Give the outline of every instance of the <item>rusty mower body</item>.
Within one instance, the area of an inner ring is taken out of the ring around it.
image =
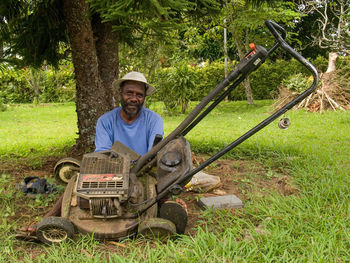
[[[169,196],[179,194],[194,175],[282,115],[313,92],[318,82],[317,70],[310,63],[287,44],[284,39],[285,32],[282,27],[271,21],[266,21],[266,25],[276,39],[276,43],[268,50],[261,46],[251,45],[251,51],[240,61],[235,69],[215,88],[205,97],[176,129],[165,138],[154,145],[152,149],[142,157],[124,145],[117,141],[109,151],[92,153],[84,155],[82,162],[70,158],[59,161],[55,168],[56,174],[61,181],[68,182],[63,198],[61,217],[51,217],[45,218],[38,224],[37,235],[40,240],[46,243],[58,243],[72,237],[76,232],[92,234],[96,239],[109,239],[118,240],[138,234],[153,234],[160,237],[165,237],[178,233],[184,233],[187,221],[187,214],[184,208],[178,203],[167,201]],[[257,69],[279,46],[290,54],[311,72],[313,79],[312,86],[256,126],[225,147],[196,168],[192,167],[191,147],[184,136],[195,126],[253,71]],[[282,118],[283,122],[280,127],[285,128],[289,126],[289,121]]]

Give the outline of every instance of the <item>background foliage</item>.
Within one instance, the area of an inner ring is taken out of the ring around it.
[[[29,74],[30,68],[17,69],[12,67],[8,67],[0,71],[0,102],[7,104],[20,103],[27,103],[38,102],[42,103],[55,102],[65,102],[74,101],[75,97],[75,88],[74,75],[72,66],[68,63],[67,65],[61,65],[57,70],[50,67],[40,69],[39,74],[37,74],[39,89],[39,97],[37,102],[35,99],[35,91],[31,81],[30,82],[31,75]]]
[[[224,79],[224,64],[221,60],[210,63],[208,61],[199,65],[184,61],[177,61],[173,66],[161,67],[154,69],[154,73],[150,74],[149,80],[153,85],[157,87],[157,91],[148,101],[162,101],[166,107],[166,112],[171,114],[185,112],[190,101],[199,101]],[[274,60],[268,60],[256,71],[250,76],[254,98],[258,100],[274,98],[283,81],[297,74],[307,78],[308,75],[299,63],[293,59],[287,60],[278,59]],[[50,67],[45,67],[40,70],[39,89],[39,103],[60,102],[67,102],[75,100],[75,88],[73,68],[70,62],[60,65],[56,70]],[[35,94],[33,88],[27,81],[29,68],[16,69],[12,67],[8,67],[0,71],[0,104],[27,103],[31,103],[35,101]],[[350,58],[346,57],[341,57],[337,63],[341,75],[348,74],[350,66]],[[310,61],[322,72],[326,71],[328,60],[321,55]],[[243,87],[239,86],[229,95],[229,100],[245,100],[245,95]],[[135,68],[126,67],[124,71],[135,70]],[[234,65],[238,61],[233,61]],[[3,110],[7,108],[2,106]],[[294,81],[298,81],[297,77]]]
[[[307,14],[300,12],[299,2],[275,1],[273,7],[262,2],[258,7],[251,3],[256,1],[235,0],[227,1],[225,7],[214,1],[189,1],[169,4],[172,8],[161,6],[151,0],[140,3],[133,1],[89,1],[91,10],[94,15],[99,13],[104,22],[120,21],[113,26],[119,33],[119,69],[121,77],[130,70],[142,71],[150,81],[158,88],[158,92],[148,100],[163,102],[168,113],[184,113],[190,101],[199,101],[224,78],[224,65],[223,28],[227,26],[227,52],[231,66],[237,64],[239,49],[246,49],[250,41],[257,44],[271,46],[273,38],[263,24],[264,19],[273,19],[280,22],[288,31],[287,38],[306,57],[310,57],[320,72],[325,72],[327,65],[326,53],[316,48],[310,49],[311,42],[307,40],[308,34],[304,33],[320,30],[314,21],[320,16],[311,12]],[[75,89],[73,69],[69,56],[70,51],[63,36],[58,34],[62,45],[45,45],[69,60],[60,60],[56,70],[44,65],[37,74],[32,74],[32,68],[15,69],[5,62],[0,65],[0,105],[12,103],[39,103],[75,101]],[[276,95],[283,80],[295,75],[294,82],[309,76],[299,64],[284,53],[278,51],[250,77],[254,100],[271,99]],[[49,9],[61,10],[62,6],[58,6],[59,1],[54,1],[48,5],[46,1],[39,1],[33,8],[31,15],[16,16],[11,13],[3,16],[2,30],[10,30],[11,25],[18,36],[11,35],[14,39],[13,43],[21,43],[19,37],[21,32],[35,44],[40,38],[31,32],[37,30],[29,25],[37,20],[36,26],[40,28],[61,17],[62,13],[55,13],[54,17],[45,16],[41,18],[33,15],[38,10],[42,10],[46,4]],[[229,96],[229,100],[245,100],[246,96],[243,87],[239,86]],[[5,40],[0,48],[2,59],[9,59],[8,52],[18,46],[9,45]],[[350,59],[341,57],[338,63],[342,75],[346,75]],[[49,27],[51,35],[58,31],[62,31],[61,23]],[[184,4],[191,6],[188,13],[181,11]],[[43,57],[49,62],[50,53],[46,48]],[[35,81],[30,79],[30,75],[36,75],[38,87],[34,85]],[[18,20],[23,22],[24,27],[16,27]],[[150,19],[147,23],[140,18],[144,16]],[[37,57],[37,53],[29,49],[24,52],[30,52]],[[204,12],[209,17],[201,16],[199,12]],[[223,6],[218,14],[219,7]],[[7,108],[1,105],[2,110]]]

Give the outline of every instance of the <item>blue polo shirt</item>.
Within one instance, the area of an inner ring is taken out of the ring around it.
[[[114,142],[119,141],[121,142],[142,156],[152,148],[156,134],[164,135],[162,118],[156,113],[146,108],[142,107],[139,117],[135,121],[130,124],[126,123],[120,116],[121,107],[118,107],[104,114],[98,119],[96,127],[95,145],[96,147],[95,152],[107,150],[111,149]]]

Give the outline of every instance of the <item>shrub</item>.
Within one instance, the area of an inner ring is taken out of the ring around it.
[[[159,89],[155,97],[160,101],[164,101],[166,108],[169,112],[176,112],[182,104],[182,110],[189,100],[200,100],[219,84],[224,78],[224,62],[214,62],[201,67],[192,67],[186,64],[181,64],[174,67],[159,69],[153,77],[152,82]],[[277,60],[274,62],[268,61],[250,76],[252,86],[253,98],[259,100],[272,98],[273,93],[277,93],[283,79],[298,73],[305,71],[301,65],[295,60]],[[230,100],[246,100],[244,88],[240,85],[228,95]]]
[[[13,68],[8,67],[7,69],[0,71],[0,99],[5,103],[29,103],[33,101],[34,95],[29,85],[26,80],[22,70],[17,70]]]
[[[252,87],[252,91],[254,99],[271,99],[278,90],[283,80],[287,78],[292,75],[303,72],[303,68],[297,61],[293,59],[289,60],[281,60],[279,59],[275,61],[267,61],[256,71],[252,74],[250,78]]]
[[[39,102],[64,102],[73,101],[75,98],[75,86],[74,75],[72,67],[68,65],[62,65],[58,70],[48,69],[36,70],[36,81],[39,87]],[[33,88],[25,78],[31,78],[32,74],[28,74],[29,69],[16,69],[8,67],[1,71],[0,72],[0,99],[4,103],[27,103],[38,102],[35,97],[35,93]],[[28,79],[33,83],[34,79]]]
[[[74,101],[75,97],[75,85],[73,69],[68,66],[62,66],[57,70],[53,70],[47,71],[44,77],[43,82],[42,95],[41,93],[40,100],[43,102],[67,102]]]
[[[7,109],[6,105],[3,104],[3,101],[0,97],[0,112],[6,111]]]
[[[166,109],[170,113],[177,113],[180,107],[181,113],[185,113],[188,106],[189,101],[194,98],[193,95],[195,91],[197,77],[196,72],[193,67],[190,66],[185,63],[180,63],[171,68],[167,68],[157,71],[156,75],[158,91],[156,96],[159,100],[163,101]]]
[[[350,58],[349,56],[347,57],[340,57],[337,62],[337,68],[340,75],[346,77],[344,78],[349,79],[350,75]]]
[[[196,89],[193,93],[193,97],[190,99],[195,100],[200,100],[204,97],[221,82],[224,78],[224,63],[220,62],[214,62],[210,64],[205,64],[205,66],[203,67],[196,67],[195,70],[197,76],[195,85],[195,89]]]
[[[282,86],[286,88],[292,92],[293,93],[298,94],[304,91],[309,87],[310,87],[310,84],[305,76],[301,73],[297,73],[297,74],[292,75],[282,81]]]
[[[322,56],[318,55],[315,59],[311,60],[311,63],[316,67],[319,72],[326,72],[328,65],[328,58],[326,58]]]

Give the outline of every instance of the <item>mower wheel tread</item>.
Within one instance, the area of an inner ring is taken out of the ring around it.
[[[176,230],[178,234],[184,234],[187,225],[188,219],[188,215],[185,209],[179,203],[172,201],[166,201],[165,203],[161,205],[159,212],[159,217],[170,221],[173,222],[176,227]]]
[[[81,162],[76,159],[72,158],[68,157],[70,158],[64,158],[58,161],[56,164],[54,168],[54,172],[56,176],[57,179],[60,183],[67,184],[72,177],[76,174],[77,174],[80,167],[80,163]]]
[[[141,222],[138,228],[138,233],[142,235],[147,237],[156,238],[162,240],[166,240],[170,237],[174,235],[176,235],[176,227],[173,222],[169,220],[161,218],[151,218],[145,220]]]
[[[49,245],[53,244],[57,244],[73,238],[75,232],[74,225],[68,220],[64,218],[60,217],[46,217],[48,218],[43,218],[39,224],[38,223],[36,234],[39,240],[44,243]]]

